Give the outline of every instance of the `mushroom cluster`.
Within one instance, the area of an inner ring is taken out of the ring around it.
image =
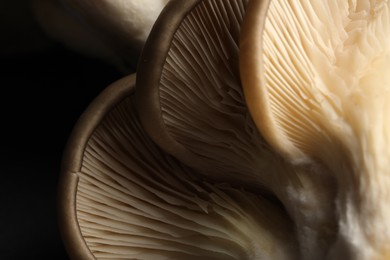
[[[60,216],[63,239],[70,255],[77,259],[271,259],[333,259],[384,260],[390,258],[390,126],[387,120],[390,97],[390,2],[386,0],[313,1],[231,0],[171,0],[165,7],[154,24],[142,51],[136,73],[114,82],[89,106],[73,130],[64,155],[60,194]]]

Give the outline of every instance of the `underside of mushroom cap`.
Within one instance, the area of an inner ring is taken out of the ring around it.
[[[155,24],[145,46],[138,69],[137,83],[141,86],[137,92],[137,100],[142,124],[153,139],[157,143],[166,151],[212,178],[223,180],[232,180],[241,183],[261,185],[272,179],[274,168],[268,166],[274,163],[275,157],[259,134],[247,109],[241,87],[238,65],[240,26],[246,11],[247,0],[230,0],[226,1],[204,0],[193,0],[189,1],[171,1],[166,7]]]
[[[308,165],[315,169],[307,172],[306,176],[314,180],[320,175],[326,176],[336,185],[312,185],[313,198],[321,198],[320,188],[334,194],[325,199],[335,205],[338,238],[327,239],[331,243],[337,240],[332,259],[347,255],[352,259],[386,259],[390,239],[389,202],[390,121],[388,120],[390,113],[390,2],[365,0],[351,1],[284,1],[250,1],[243,24],[240,45],[240,72],[248,107],[259,130],[270,145],[294,165]],[[307,259],[318,259],[303,250],[301,255]],[[313,239],[307,239],[299,244],[311,248],[315,246],[308,246]],[[307,194],[311,190],[306,188],[301,194]],[[322,247],[318,247],[315,251],[320,252]]]
[[[65,155],[61,194],[61,226],[70,256],[77,258],[118,259],[235,259],[261,259],[266,258],[293,259],[296,243],[290,218],[280,206],[269,201],[260,195],[234,188],[227,184],[211,182],[203,179],[197,172],[181,163],[163,151],[150,139],[141,126],[137,113],[133,91],[134,76],[113,85],[94,101],[77,124]]]
[[[61,171],[58,194],[59,198],[59,207],[58,205],[60,230],[66,248],[71,257],[77,259],[93,259],[93,256],[86,244],[84,238],[80,232],[80,227],[77,217],[76,202],[76,198],[79,179],[77,174],[82,167],[85,149],[89,139],[106,114],[119,102],[127,96],[131,95],[134,91],[135,83],[135,74],[129,76],[117,81],[113,84],[105,89],[88,107],[85,112],[81,115],[73,129],[66,146],[62,160]]]
[[[249,109],[258,127],[269,143],[287,158],[297,162],[311,160],[308,158],[331,158],[333,152],[358,149],[359,131],[368,124],[376,124],[365,117],[377,118],[382,112],[372,113],[372,109],[387,110],[384,100],[376,97],[388,96],[389,80],[388,76],[390,45],[389,1],[361,1],[319,2],[263,1],[253,1],[252,6],[246,16],[241,37],[240,70]]]

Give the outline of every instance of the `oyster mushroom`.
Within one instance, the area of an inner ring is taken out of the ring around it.
[[[241,23],[245,14],[247,0],[231,1],[208,1],[191,0],[189,1],[172,1],[159,17],[147,41],[138,66],[137,80],[140,87],[137,92],[137,100],[142,122],[147,132],[163,149],[188,165],[197,169],[207,176],[220,180],[228,180],[248,184],[270,182],[273,176],[253,175],[253,172],[272,170],[275,163],[275,157],[259,133],[248,112],[241,88],[239,72],[239,40]]]
[[[317,259],[324,254],[337,232],[333,197],[335,192],[334,179],[322,173],[313,174],[311,167],[292,165],[287,161],[268,143],[257,129],[247,108],[246,101],[242,90],[239,65],[241,25],[246,18],[247,0],[233,1],[192,0],[183,2],[173,1],[163,10],[150,34],[139,63],[137,75],[137,98],[141,122],[151,138],[165,150],[209,179],[224,181],[245,187],[256,192],[268,193],[280,200],[294,221],[302,249],[309,259]],[[263,5],[259,18],[264,19],[267,8],[266,1],[254,1]]]
[[[296,243],[290,219],[282,208],[260,195],[236,188],[226,183],[217,183],[202,178],[196,172],[159,148],[144,131],[139,120],[134,93],[135,75],[131,75],[114,83],[98,96],[82,116],[74,129],[66,150],[60,191],[61,199],[60,213],[62,234],[70,256],[77,259],[189,259],[293,259]]]
[[[307,165],[315,170],[311,175],[326,175],[335,180],[336,191],[334,200],[338,229],[337,235],[330,245],[329,259],[389,259],[390,255],[390,164],[390,127],[388,118],[390,110],[390,76],[390,1],[365,1],[335,1],[331,2],[305,1],[252,1],[245,18],[241,40],[240,64],[242,81],[249,110],[262,134],[275,150],[294,165]]]
[[[248,187],[252,184],[259,190],[268,190],[280,200],[295,223],[302,259],[320,259],[329,254],[329,258],[345,257],[365,259],[387,257],[389,234],[380,234],[380,230],[389,230],[387,206],[389,188],[386,171],[388,130],[385,118],[387,107],[386,103],[389,82],[385,72],[389,63],[388,48],[389,30],[388,1],[349,1],[321,4],[317,2],[294,3],[290,1],[254,1],[244,1],[227,1],[222,4],[217,1],[191,1],[184,7],[190,9],[173,22],[176,26],[164,28],[171,15],[161,16],[145,47],[139,68],[139,83],[144,86],[139,92],[141,119],[146,130],[162,148],[208,177],[242,184]],[[378,222],[375,228],[368,219],[374,215]],[[240,57],[240,78],[237,72],[237,57]],[[245,90],[245,100],[241,91],[241,80]],[[252,125],[252,115],[260,134]],[[242,39],[238,48],[237,33]],[[379,129],[373,130],[370,124],[376,124]],[[158,51],[153,51],[151,46],[159,46]],[[372,182],[378,175],[381,182]],[[246,103],[249,107],[250,115],[246,109]]]
[[[284,1],[230,0],[224,1],[202,0],[172,0],[159,16],[144,47],[137,73],[137,91],[111,88],[97,100],[76,129],[67,149],[62,185],[62,210],[64,237],[74,255],[99,258],[176,259],[387,259],[389,255],[389,212],[386,206],[390,199],[387,169],[389,132],[386,117],[389,81],[388,76],[389,3],[385,1],[302,2]],[[134,77],[126,85],[134,85]]]

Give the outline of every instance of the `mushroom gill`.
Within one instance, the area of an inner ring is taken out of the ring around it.
[[[176,1],[172,0],[163,11],[157,20],[145,45],[137,72],[137,99],[141,122],[145,130],[160,147],[207,178],[216,181],[225,181],[258,192],[268,192],[281,201],[293,220],[303,251],[311,251],[306,255],[315,256],[323,255],[337,230],[335,222],[333,198],[335,191],[332,179],[324,174],[306,174],[313,171],[311,167],[290,165],[272,149],[257,129],[248,110],[242,90],[239,67],[241,23],[247,19],[248,1],[220,1],[210,0]],[[264,20],[268,1],[252,1],[260,4],[261,8],[256,9],[256,16]]]
[[[137,84],[142,85],[137,92],[137,99],[142,122],[149,135],[165,150],[192,167],[196,168],[209,177],[219,180],[229,180],[248,185],[270,183],[273,178],[273,164],[283,164],[276,160],[256,128],[247,110],[241,87],[239,72],[239,39],[241,23],[245,14],[247,0],[211,1],[190,0],[192,1],[171,1],[158,18],[145,45],[137,72]],[[255,175],[256,172],[268,172],[268,174]]]
[[[359,0],[342,1],[200,0],[171,0],[154,25],[146,43],[137,70],[137,89],[133,94],[134,76],[115,84],[95,101],[77,126],[68,148],[61,193],[63,197],[62,215],[66,240],[75,256],[89,256],[98,258],[169,259],[348,259],[368,260],[388,258],[390,241],[390,190],[389,159],[390,129],[387,121],[389,77],[389,1]],[[272,195],[276,200],[269,199],[263,192]]]
[[[389,78],[385,72],[389,69],[389,5],[387,1],[344,1],[324,3],[310,2],[270,1],[266,18],[262,17],[262,21],[251,20],[258,16],[257,12],[253,12],[248,19],[248,32],[244,34],[241,53],[243,82],[247,90],[248,105],[259,127],[270,142],[288,157],[303,161],[305,156],[314,154],[319,151],[318,147],[331,147],[332,136],[345,135],[344,146],[353,147],[353,143],[348,140],[355,135],[354,128],[358,125],[362,115],[368,109],[373,109],[372,103],[377,96],[387,94],[389,85]],[[251,33],[256,30],[260,32]]]
[[[241,38],[240,66],[243,85],[248,107],[260,131],[273,148],[295,165],[305,164],[318,170],[309,172],[312,176],[320,174],[335,180],[337,189],[336,196],[333,200],[336,206],[336,214],[339,231],[329,255],[330,260],[342,256],[354,259],[386,259],[390,251],[390,212],[388,208],[390,201],[390,155],[389,151],[390,139],[389,111],[390,69],[390,1],[380,1],[360,0],[352,1],[270,1],[266,12],[262,1],[252,1],[243,26]],[[258,16],[261,12],[266,16]]]
[[[89,107],[76,126],[67,149],[62,185],[62,226],[69,252],[74,258],[120,259],[231,259],[291,259],[295,251],[295,241],[294,232],[289,218],[283,209],[260,195],[232,187],[228,184],[208,181],[204,179],[195,171],[160,149],[147,135],[140,124],[135,103],[134,87],[135,77],[131,76],[115,83],[104,91]]]

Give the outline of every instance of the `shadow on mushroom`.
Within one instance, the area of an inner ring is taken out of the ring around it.
[[[390,131],[387,121],[389,80],[386,72],[389,67],[389,1],[306,2],[239,0],[220,1],[206,0],[172,1],[162,11],[147,40],[137,70],[136,89],[134,93],[135,77],[131,76],[115,83],[92,104],[77,126],[68,147],[61,193],[65,240],[74,255],[101,258],[173,259],[338,259],[345,256],[351,259],[386,259],[390,237],[387,205],[390,200],[388,171]],[[340,29],[334,34],[333,25]]]
[[[290,259],[296,245],[293,229],[289,218],[284,210],[260,195],[236,188],[228,184],[209,181],[201,177],[195,170],[184,165],[163,151],[150,139],[141,126],[135,104],[134,87],[135,77],[132,75],[115,83],[104,91],[90,106],[80,119],[69,142],[64,161],[64,168],[61,195],[61,221],[64,238],[70,255],[75,258],[99,258],[170,259],[260,259],[272,257],[279,259]]]

